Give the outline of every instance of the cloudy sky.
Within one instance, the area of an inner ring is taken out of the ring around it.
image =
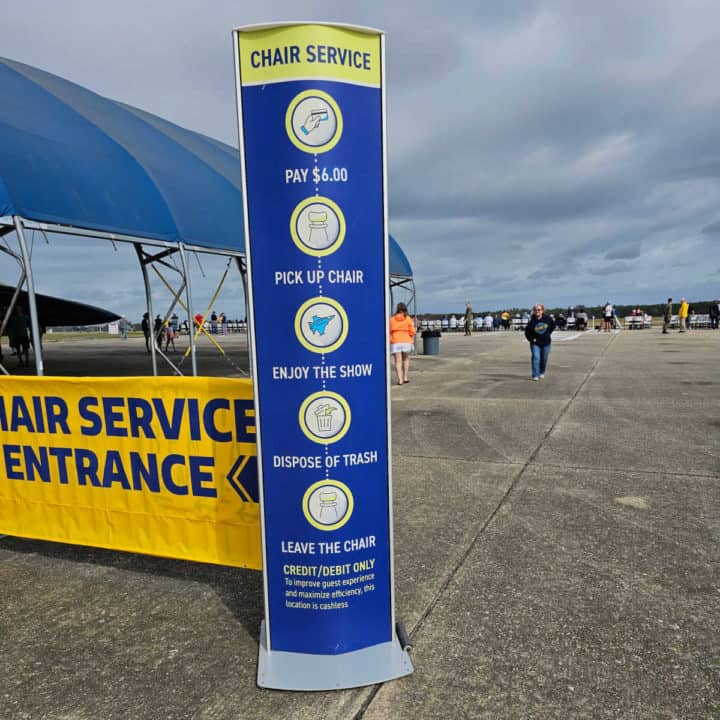
[[[669,295],[697,300],[720,296],[720,81],[720,5],[714,0],[646,0],[595,2],[588,0],[452,0],[406,4],[369,0],[363,3],[270,0],[254,3],[224,0],[126,0],[121,4],[93,0],[22,0],[3,7],[1,55],[53,72],[111,98],[123,101],[230,144],[237,145],[231,28],[258,22],[309,20],[337,21],[380,28],[387,32],[387,68],[390,230],[405,250],[415,271],[419,312],[459,312],[468,298],[477,310],[530,305],[539,300],[549,305],[659,302]],[[39,289],[48,292],[70,287],[67,295],[134,315],[143,307],[136,262],[127,250],[90,249],[76,242],[61,261],[56,255]],[[207,287],[197,298],[207,301],[225,262],[202,260]],[[112,288],[100,273],[78,272],[77,257],[114,268]],[[233,273],[220,300],[231,304],[240,282]],[[46,250],[36,241],[38,258]]]

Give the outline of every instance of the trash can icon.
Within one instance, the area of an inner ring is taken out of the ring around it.
[[[318,432],[331,432],[332,430],[333,413],[338,410],[337,406],[333,405],[330,403],[322,403],[317,406],[314,411]]]

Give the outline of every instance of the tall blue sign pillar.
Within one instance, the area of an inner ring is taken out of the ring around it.
[[[254,378],[264,563],[265,616],[261,631],[258,684],[264,687],[300,690],[324,690],[373,684],[412,673],[412,664],[398,641],[395,628],[390,466],[387,323],[389,311],[384,103],[384,36],[379,30],[322,24],[286,24],[235,29],[236,75],[248,259],[251,350]]]

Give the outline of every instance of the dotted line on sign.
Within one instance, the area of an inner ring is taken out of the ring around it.
[[[321,353],[322,390],[325,391],[327,385],[324,373],[326,362],[325,353]],[[328,479],[330,474],[328,464],[329,450],[328,443],[325,443],[324,447],[325,453],[325,478]],[[314,153],[314,170],[318,170],[318,155]],[[322,283],[318,281],[318,295],[323,296],[323,290]],[[318,256],[318,271],[322,271],[322,258]],[[315,184],[315,197],[319,196],[319,185]],[[313,179],[319,177],[319,173],[313,172]],[[320,275],[318,272],[318,278]]]
[[[324,373],[325,365],[325,353],[321,353],[321,358],[322,388],[324,392],[326,389],[326,381]],[[325,443],[325,476],[327,480],[329,477],[329,469],[327,460],[329,455],[328,443]]]

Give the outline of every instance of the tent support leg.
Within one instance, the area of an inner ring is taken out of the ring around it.
[[[26,271],[23,269],[19,280],[10,302],[7,308],[1,324],[0,325],[0,336],[2,336],[5,332],[6,327],[13,312],[19,295],[26,278]]]
[[[248,348],[248,373],[250,378],[252,378],[253,366],[253,360],[251,356],[253,349],[250,342],[250,335],[249,326],[250,318],[248,296],[247,262],[245,257],[237,257],[237,263],[240,271],[243,288],[246,329],[246,336]]]
[[[26,271],[23,266],[22,259],[15,253],[7,249],[0,246],[0,250],[11,256],[13,259],[17,260],[21,267],[21,273],[20,278],[16,285],[14,292],[9,304],[5,309],[5,313],[0,324],[0,339],[4,335],[8,323],[13,313],[18,300],[19,295],[26,279]],[[11,375],[5,367],[2,362],[2,349],[0,344],[0,371],[6,375]],[[9,231],[15,231],[13,226]]]
[[[148,315],[148,321],[150,336],[149,348],[150,347],[153,372],[153,376],[157,376],[156,339],[155,337],[151,290],[148,272],[147,273],[146,262],[143,253],[141,244],[137,243],[133,243],[138,257],[143,275],[146,297],[146,304]]]
[[[22,220],[19,216],[13,216],[15,227],[19,242],[26,279],[28,292],[28,302],[32,329],[33,349],[37,375],[44,376],[44,370],[42,354],[41,340],[33,278],[29,255],[25,238]]]
[[[188,317],[189,340],[193,378],[197,376],[197,365],[195,339],[195,322],[192,313],[193,304],[192,303],[191,280],[187,261],[185,248],[183,243],[179,243],[179,248],[181,261],[185,283],[186,302]]]

